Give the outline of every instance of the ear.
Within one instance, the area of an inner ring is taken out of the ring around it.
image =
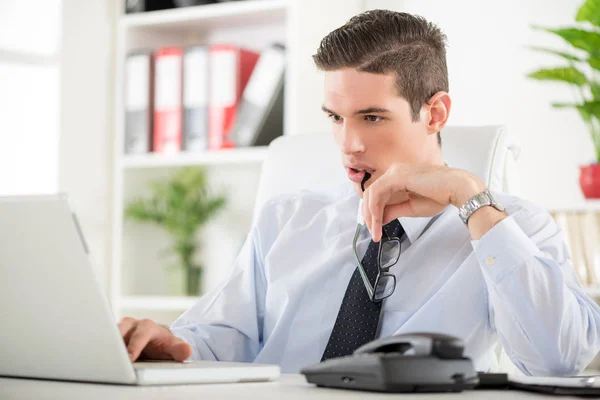
[[[450,115],[451,105],[451,99],[448,93],[443,91],[441,91],[434,94],[422,108],[425,115],[422,116],[427,124],[427,131],[432,134],[441,131],[446,124]]]

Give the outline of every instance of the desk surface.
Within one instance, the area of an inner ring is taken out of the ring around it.
[[[216,384],[142,387],[48,381],[21,379],[0,378],[0,396],[3,400],[24,399],[87,399],[91,400],[148,399],[238,399],[242,398],[265,399],[283,399],[287,400],[304,399],[318,400],[325,399],[357,399],[390,397],[399,395],[321,388],[307,383],[302,375],[282,375],[278,381],[266,383]],[[501,399],[512,400],[542,398],[547,396],[532,393],[515,391],[467,391],[459,393],[429,394],[404,394],[403,397],[412,397],[422,400],[462,397],[460,399]],[[572,398],[561,396],[561,399]]]

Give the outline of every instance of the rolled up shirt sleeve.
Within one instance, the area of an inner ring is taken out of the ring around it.
[[[579,374],[600,350],[600,307],[583,290],[574,271],[564,235],[550,214],[538,206],[531,204],[511,212],[507,206],[509,216],[490,229],[480,240],[471,242],[488,288],[490,324],[496,331],[507,354],[515,365],[525,374],[541,376],[561,376]]]

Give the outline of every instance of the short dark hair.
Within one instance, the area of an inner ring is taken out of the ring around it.
[[[419,16],[387,10],[369,10],[353,17],[345,24],[331,32],[323,38],[313,59],[319,70],[330,71],[350,67],[365,72],[385,74],[393,71],[396,75],[396,87],[398,94],[410,103],[413,121],[418,121],[422,104],[437,92],[449,90],[448,76],[446,60],[446,35],[434,24]],[[441,137],[438,131],[438,142],[441,147]]]

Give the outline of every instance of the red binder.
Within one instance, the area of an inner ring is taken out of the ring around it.
[[[212,150],[235,147],[235,142],[231,136],[235,122],[238,105],[242,93],[259,58],[259,53],[231,45],[211,45],[209,54],[210,64],[210,74],[208,128],[208,148]]]
[[[166,47],[160,49],[156,52],[155,63],[155,82],[154,87],[155,91],[154,108],[153,151],[161,153],[172,153],[179,152],[182,148],[182,93],[183,49],[180,47]]]

